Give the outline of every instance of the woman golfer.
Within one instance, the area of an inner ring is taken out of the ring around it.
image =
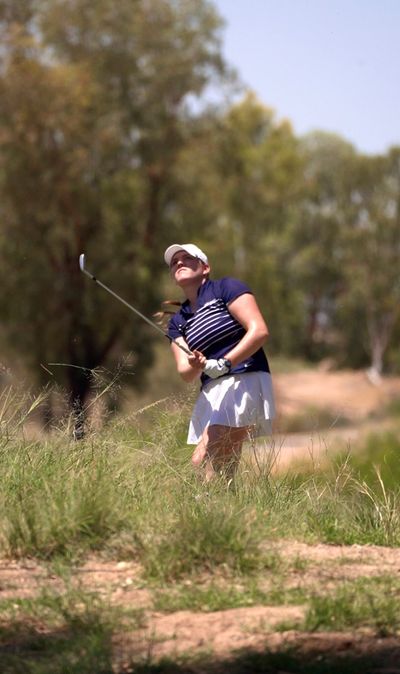
[[[239,280],[228,277],[217,280],[209,279],[210,267],[206,254],[194,244],[173,244],[165,250],[164,258],[176,283],[182,290],[186,298],[179,311],[171,317],[168,328],[169,337],[189,348],[193,355],[189,356],[172,341],[171,345],[179,374],[187,383],[200,379],[201,390],[194,407],[190,423],[187,442],[196,445],[192,458],[193,465],[204,470],[205,481],[209,481],[217,474],[223,474],[229,479],[233,477],[240,458],[243,440],[269,434],[271,430],[271,420],[274,416],[274,403],[271,377],[268,362],[262,347],[268,336],[268,329],[250,289]]]

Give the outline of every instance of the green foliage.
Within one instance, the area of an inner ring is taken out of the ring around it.
[[[185,119],[187,97],[198,96],[213,77],[225,76],[219,41],[220,20],[209,2],[159,0],[151,2],[124,0],[116,5],[108,0],[93,3],[38,0],[24,5],[27,12],[13,11],[10,5],[0,19],[5,41],[1,56],[0,99],[0,192],[2,204],[0,258],[4,275],[1,305],[5,336],[28,363],[33,378],[44,384],[45,374],[39,363],[60,362],[77,366],[57,370],[58,380],[68,387],[72,402],[83,403],[90,389],[89,371],[131,350],[136,377],[130,382],[143,387],[143,373],[151,358],[152,337],[141,321],[127,319],[126,310],[90,285],[79,271],[78,256],[85,251],[91,270],[145,313],[153,313],[159,301],[160,250],[167,230],[170,236],[168,208],[175,195],[171,172],[190,129]]]
[[[276,552],[268,568],[262,569],[261,573],[245,576],[231,575],[218,579],[218,576],[209,583],[198,583],[196,577],[155,593],[154,604],[155,610],[170,612],[185,610],[208,612],[224,610],[249,606],[266,605],[270,606],[291,605],[300,605],[306,603],[309,598],[309,593],[300,587],[290,588],[285,587],[282,578],[282,570],[285,566],[284,561]],[[266,571],[271,578],[273,587],[269,591],[260,589],[260,585],[265,581]]]
[[[56,554],[70,554],[75,550],[98,547],[112,533],[121,529],[124,519],[124,513],[120,511],[124,496],[116,497],[121,487],[117,481],[110,479],[109,462],[105,446],[95,449],[88,444],[85,452],[79,451],[64,438],[61,442],[37,444],[22,444],[15,449],[12,463],[6,450],[0,458],[5,480],[0,499],[5,517],[0,535],[4,552],[13,556],[37,554],[46,557]]]
[[[194,240],[209,251],[213,275],[236,275],[250,284],[270,327],[270,351],[317,361],[328,355],[340,364],[356,367],[372,366],[373,373],[399,369],[399,202],[400,148],[392,147],[384,157],[360,156],[350,144],[334,134],[317,132],[297,139],[288,121],[279,119],[249,91],[239,101],[222,106],[202,106],[202,96],[210,84],[229,87],[237,81],[222,57],[222,21],[208,0],[130,0],[90,2],[86,0],[3,0],[0,4],[0,30],[2,41],[0,87],[0,189],[1,205],[0,251],[3,279],[0,307],[3,319],[2,340],[28,367],[32,380],[44,386],[48,379],[41,364],[60,362],[78,367],[59,368],[53,376],[69,390],[71,404],[81,408],[92,386],[91,370],[103,364],[111,367],[128,353],[134,375],[128,381],[142,391],[146,386],[145,373],[152,361],[154,334],[107,295],[94,289],[78,269],[78,255],[85,251],[92,271],[146,314],[154,314],[164,293],[177,293],[163,273],[162,248],[173,240]]]
[[[184,195],[177,216],[188,223],[188,232],[198,240],[200,229],[207,246],[214,276],[225,275],[236,275],[249,283],[269,323],[275,327],[271,332],[271,346],[277,351],[290,351],[294,332],[298,327],[300,308],[294,295],[293,279],[287,274],[287,259],[290,254],[286,234],[293,210],[297,203],[301,182],[301,164],[297,141],[288,122],[277,120],[273,111],[265,106],[250,92],[238,103],[232,106],[220,119],[218,124],[204,123],[199,128],[195,141],[186,148],[176,175]]]
[[[383,371],[385,354],[400,317],[399,303],[400,295],[400,288],[395,270],[399,266],[400,220],[399,204],[400,190],[400,148],[392,148],[386,156],[370,157],[358,156],[353,167],[353,174],[349,183],[348,208],[348,226],[341,232],[344,281],[343,294],[341,302],[346,324],[354,325],[354,321],[349,321],[349,311],[353,316],[357,309],[361,316],[359,345],[368,353],[373,370],[379,374]]]
[[[371,487],[359,477],[358,472],[352,467],[350,458],[346,457],[343,462],[333,466],[318,478],[309,482],[309,502],[305,512],[308,532],[313,532],[317,539],[330,543],[351,545],[352,544],[369,544],[397,546],[400,540],[400,509],[400,494],[398,489],[386,488],[378,472],[376,482]]]
[[[299,207],[290,224],[288,265],[290,274],[299,292],[298,300],[301,304],[303,319],[298,337],[300,341],[300,352],[306,355],[309,359],[318,360],[330,353],[329,342],[332,338],[332,322],[334,318],[335,302],[342,281],[340,237],[342,228],[346,226],[346,211],[347,185],[355,156],[355,152],[351,145],[338,136],[327,133],[317,132],[306,136],[301,140],[300,150],[304,168],[304,179]],[[332,346],[337,350],[337,339]]]

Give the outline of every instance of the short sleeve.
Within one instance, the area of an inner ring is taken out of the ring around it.
[[[220,280],[220,296],[224,301],[226,305],[227,305],[238,297],[244,294],[248,293],[252,294],[252,292],[246,284],[239,280],[234,278],[229,277],[225,277]]]
[[[168,335],[171,339],[175,339],[178,337],[182,336],[182,332],[179,328],[179,315],[180,317],[179,311],[178,313],[173,315],[170,320],[168,324]]]

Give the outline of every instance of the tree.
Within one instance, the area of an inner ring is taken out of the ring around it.
[[[343,310],[347,317],[351,311],[358,313],[357,343],[370,358],[370,373],[373,380],[378,381],[384,367],[384,356],[400,317],[400,284],[398,271],[400,267],[400,148],[394,147],[384,156],[359,156],[355,164],[349,199],[351,206],[351,217],[348,221],[348,226],[343,233],[343,261],[346,284],[342,298]]]
[[[318,359],[333,348],[338,348],[337,339],[334,339],[336,306],[336,298],[343,288],[342,257],[342,231],[346,227],[348,212],[349,181],[352,175],[356,153],[352,145],[337,135],[324,132],[315,132],[302,138],[300,142],[300,148],[304,169],[304,179],[301,199],[295,216],[290,223],[289,266],[291,275],[300,293],[303,319],[299,333],[299,344],[302,353],[311,359]]]
[[[202,236],[211,260],[213,275],[232,274],[246,280],[252,287],[271,326],[271,347],[280,350],[288,347],[297,320],[293,286],[287,274],[287,227],[298,199],[301,183],[301,162],[295,137],[288,122],[277,120],[272,110],[261,104],[251,92],[241,101],[231,106],[216,119],[203,117],[190,143],[185,147],[177,164],[175,173],[179,186],[180,199],[175,214],[176,219],[186,224],[187,232]]]
[[[224,64],[219,51],[219,19],[210,4],[197,0],[122,0],[116,4],[110,0],[55,0],[19,1],[17,8],[4,0],[0,17],[9,34],[0,65],[0,190],[3,213],[0,253],[4,276],[2,305],[6,333],[28,360],[36,375],[41,376],[40,363],[55,361],[75,365],[65,369],[65,380],[79,417],[91,385],[86,373],[127,348],[136,352],[134,367],[138,383],[151,355],[151,339],[144,324],[128,320],[122,308],[94,290],[78,270],[78,256],[84,251],[97,274],[145,313],[153,310],[159,296],[160,250],[155,249],[156,241],[162,249],[169,223],[168,205],[173,195],[171,173],[179,151],[188,140],[188,95],[199,96],[212,77],[224,77]]]

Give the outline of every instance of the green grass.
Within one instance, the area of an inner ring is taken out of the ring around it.
[[[2,674],[94,674],[109,674],[113,673],[113,651],[112,638],[114,633],[138,628],[144,624],[141,611],[117,609],[96,594],[65,587],[63,591],[58,593],[43,591],[35,598],[0,601],[0,657]]]
[[[59,555],[71,560],[94,550],[141,561],[148,578],[161,583],[199,572],[225,567],[238,574],[251,574],[263,564],[263,548],[268,540],[293,537],[299,540],[347,544],[400,545],[400,475],[397,438],[384,436],[369,440],[365,453],[358,458],[349,457],[320,474],[288,474],[273,477],[267,464],[253,465],[242,463],[234,489],[227,489],[223,482],[217,482],[204,489],[193,474],[190,465],[190,450],[184,441],[188,412],[181,402],[167,401],[128,416],[115,418],[100,431],[92,431],[82,442],[73,442],[66,431],[61,430],[34,442],[28,442],[13,426],[24,414],[15,412],[3,426],[0,435],[0,505],[2,516],[0,523],[0,555],[16,557],[32,556],[50,559]],[[380,467],[380,472],[372,467],[376,461]]]
[[[338,631],[353,628],[367,627],[371,628],[380,636],[386,636],[396,634],[400,631],[400,582],[398,578],[385,576],[377,578],[360,578],[355,581],[344,583],[331,595],[316,595],[311,598],[309,609],[304,624],[305,630],[331,630]]]
[[[60,594],[43,593],[34,599],[0,603],[0,659],[3,673],[41,674],[111,674],[115,669],[112,641],[116,633],[139,626],[141,613],[133,607],[131,612],[117,610],[101,597],[68,586],[68,569],[92,553],[119,560],[137,560],[142,568],[142,581],[153,593],[155,609],[166,612],[180,610],[212,611],[256,605],[308,605],[304,629],[316,631],[370,627],[378,634],[395,634],[399,629],[399,581],[388,578],[348,582],[329,592],[302,587],[301,574],[307,571],[308,561],[299,557],[290,562],[276,552],[272,542],[283,538],[309,542],[400,546],[400,502],[397,441],[395,436],[375,436],[362,455],[331,464],[324,473],[272,475],[267,464],[242,464],[234,487],[218,480],[204,488],[193,474],[185,438],[188,410],[181,401],[167,401],[109,420],[101,431],[92,430],[82,442],[73,442],[65,427],[35,442],[25,439],[22,425],[41,402],[9,393],[0,400],[3,411],[0,415],[0,557],[44,559],[67,584]],[[310,659],[308,670],[298,655],[283,650],[280,655],[271,653],[233,657],[229,671],[257,672],[276,663],[292,672],[335,672]],[[175,671],[170,663],[154,663],[135,663],[125,672],[188,671],[175,660]],[[287,575],[297,573],[296,587],[286,586]]]
[[[251,574],[263,564],[262,546],[269,540],[294,537],[299,540],[346,544],[400,545],[400,482],[387,486],[385,466],[389,475],[395,475],[395,444],[392,438],[390,460],[382,464],[382,480],[371,470],[371,461],[356,465],[349,458],[322,474],[290,474],[273,477],[267,465],[251,466],[242,463],[234,490],[217,481],[205,490],[193,475],[190,464],[190,450],[184,441],[188,411],[180,404],[168,401],[127,417],[114,418],[100,431],[94,431],[82,442],[73,442],[65,430],[56,432],[40,441],[29,442],[12,427],[16,415],[3,426],[0,447],[0,505],[2,516],[0,523],[0,555],[15,557],[33,556],[49,559],[60,556],[72,560],[93,551],[141,561],[148,579],[161,583],[196,573],[225,567],[238,574]],[[382,446],[382,457],[389,457],[387,440],[381,438]],[[369,470],[375,479],[363,479]]]
[[[209,571],[216,567],[224,566],[238,573],[247,573],[259,567],[262,563],[256,533],[252,527],[252,522],[234,504],[219,511],[214,503],[206,500],[205,502],[195,502],[192,507],[176,513],[176,518],[160,533],[156,532],[152,543],[145,546],[142,553],[142,560],[148,577],[160,581],[167,581],[180,578],[185,575],[201,571]]]
[[[193,582],[190,584],[174,586],[173,590],[165,590],[157,593],[154,604],[156,610],[167,612],[173,612],[179,610],[186,610],[208,612],[218,611],[236,608],[265,604],[267,595],[259,589],[257,583],[253,582],[248,582],[243,586],[229,586],[216,582],[212,582],[206,587],[199,586]]]
[[[400,418],[400,397],[395,396],[391,399],[381,411],[376,414],[377,418],[382,417],[389,417],[393,418],[398,419]]]
[[[377,477],[377,468],[378,468],[385,487],[395,491],[400,484],[400,443],[399,434],[393,431],[387,431],[380,434],[376,433],[370,434],[361,450],[351,458],[351,465],[355,473],[358,474],[360,479],[364,481],[374,489],[379,488],[379,481]]]
[[[370,671],[368,667],[389,662],[390,651],[381,653],[375,648],[371,656],[358,655],[350,650],[336,655],[335,642],[321,654],[318,645],[305,651],[298,645],[288,645],[272,650],[233,652],[229,658],[221,661],[206,654],[186,655],[155,661],[151,655],[151,636],[149,643],[149,656],[145,658],[135,655],[135,643],[132,636],[138,628],[145,625],[142,612],[130,606],[129,610],[115,607],[99,595],[66,585],[62,591],[56,592],[43,591],[36,598],[4,600],[0,602],[0,658],[3,674],[105,674],[189,672],[247,672],[282,671],[319,674],[359,671]],[[396,577],[383,576],[376,578],[365,578],[346,582],[330,592],[300,594],[298,589],[289,590],[286,596],[282,593],[275,598],[288,604],[291,596],[295,603],[309,603],[304,624],[285,625],[285,629],[292,629],[324,632],[370,628],[379,637],[399,634],[400,626],[400,580]],[[166,611],[186,609],[192,610],[211,611],[263,603],[271,604],[272,595],[260,591],[255,583],[233,588],[211,584],[205,589],[194,584],[175,589],[175,603],[172,594],[161,593],[155,609]],[[131,643],[118,662],[116,655],[114,635],[129,632]]]

